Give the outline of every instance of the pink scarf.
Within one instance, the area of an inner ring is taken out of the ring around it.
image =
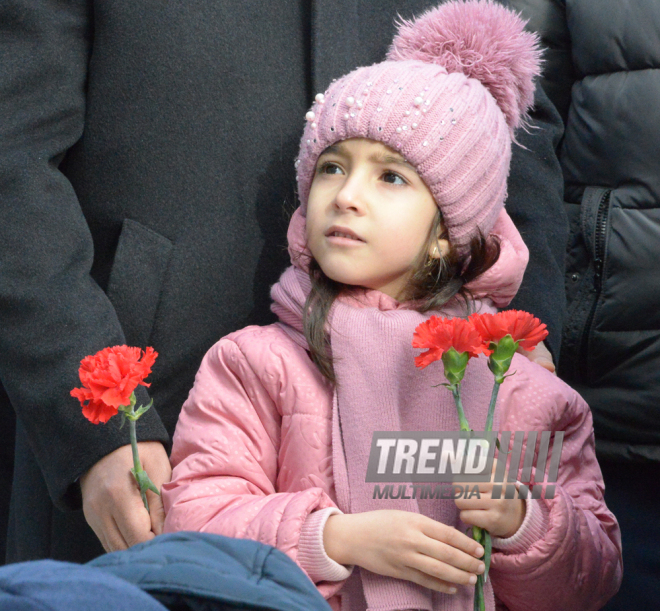
[[[337,382],[333,403],[333,472],[338,506],[345,514],[385,509],[398,509],[422,514],[465,531],[453,501],[433,499],[373,499],[373,484],[365,482],[373,431],[450,431],[460,429],[452,395],[443,387],[433,387],[444,380],[441,363],[419,371],[414,365],[413,330],[432,313],[420,314],[382,293],[372,290],[338,298],[331,309],[329,320],[330,338]],[[473,588],[460,588],[457,595],[447,596],[407,581],[382,576],[361,568],[351,577],[353,587],[346,587],[348,597],[360,597],[355,581],[359,573],[367,608],[371,611],[467,609],[472,607]],[[502,239],[502,254],[497,264],[470,287],[476,295],[490,298],[476,303],[480,312],[495,312],[493,301],[499,305],[508,303],[517,290],[528,253],[514,227],[515,235]],[[302,332],[302,310],[311,285],[308,273],[297,267],[289,267],[272,289],[273,309],[286,332],[304,348],[309,348]],[[471,362],[461,389],[467,418],[473,430],[483,430],[493,379],[487,368],[485,357]],[[295,224],[305,221],[301,215],[293,220],[289,231],[290,248],[304,253],[300,245],[295,249],[295,236],[301,233]],[[455,301],[436,314],[447,316],[464,316]],[[494,611],[494,595],[489,581],[486,585],[486,609]],[[503,223],[506,231],[513,227],[507,215]],[[359,608],[359,602],[354,600],[350,608]]]

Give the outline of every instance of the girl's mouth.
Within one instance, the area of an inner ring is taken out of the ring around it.
[[[349,228],[336,226],[332,226],[326,233],[326,237],[331,238],[345,240],[349,240],[355,242],[366,242],[364,240]]]
[[[351,235],[339,232],[334,232],[330,234],[330,237],[341,237],[353,240],[360,241],[362,241]]]

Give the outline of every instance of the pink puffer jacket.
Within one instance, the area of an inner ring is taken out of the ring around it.
[[[193,530],[254,539],[277,547],[298,563],[335,610],[341,608],[341,592],[349,571],[327,558],[322,547],[322,530],[328,516],[337,511],[332,472],[332,388],[309,359],[306,351],[292,341],[279,324],[263,327],[249,327],[221,339],[205,356],[192,390],[182,410],[174,438],[172,482],[162,487],[166,514],[165,531]],[[566,431],[555,499],[534,502],[537,508],[526,513],[537,522],[524,524],[514,541],[493,554],[490,578],[497,598],[512,611],[583,611],[599,609],[618,589],[622,573],[620,533],[615,519],[603,502],[603,482],[595,454],[591,412],[579,395],[552,374],[516,354],[512,368],[517,372],[502,385],[498,405],[501,431]]]

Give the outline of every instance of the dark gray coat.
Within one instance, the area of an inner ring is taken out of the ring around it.
[[[306,110],[317,91],[323,91],[332,77],[383,58],[397,10],[406,17],[433,4],[427,0],[384,1],[354,0],[175,0],[154,4],[141,0],[3,0],[0,9],[2,40],[0,51],[0,380],[19,419],[10,559],[48,557],[82,561],[101,551],[79,510],[81,501],[77,479],[99,459],[128,441],[116,422],[95,426],[85,421],[69,391],[78,384],[77,371],[81,358],[111,344],[151,345],[159,352],[149,388],[155,407],[138,424],[140,439],[168,442],[202,356],[218,338],[249,323],[270,321],[268,290],[286,264],[284,208],[295,208],[293,165]],[[536,117],[542,128],[520,138],[529,150],[516,149],[508,206],[532,252],[530,272],[516,304],[545,319],[551,330],[550,344],[556,352],[563,307],[561,285],[565,224],[560,201],[561,179],[553,151],[560,134],[558,115],[541,96]]]
[[[598,456],[607,460],[660,462],[660,7],[660,3],[636,0],[623,3],[616,0],[523,0],[517,0],[533,18],[531,25],[541,30],[550,49],[545,88],[566,119],[566,130],[559,154],[565,178],[565,195],[571,226],[567,264],[566,286],[569,306],[563,340],[559,374],[583,395],[593,410]]]

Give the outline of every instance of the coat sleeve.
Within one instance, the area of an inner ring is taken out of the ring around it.
[[[0,250],[0,380],[24,428],[54,503],[63,509],[80,507],[80,495],[76,480],[99,459],[126,442],[126,430],[119,432],[117,422],[95,426],[83,419],[79,404],[68,393],[79,384],[77,372],[82,358],[107,346],[126,343],[112,304],[90,275],[94,254],[92,237],[74,189],[58,167],[69,149],[81,138],[84,128],[86,79],[92,44],[90,2],[86,0],[4,0],[0,4]],[[150,410],[138,424],[140,438],[167,441],[167,435],[155,410]]]
[[[530,312],[547,324],[549,335],[545,342],[557,364],[566,304],[564,284],[565,256],[568,234],[568,221],[563,202],[564,185],[562,172],[555,151],[563,132],[562,120],[541,87],[537,85],[530,127],[516,131],[517,144],[513,144],[511,167],[508,183],[508,197],[506,201],[506,208],[529,250],[529,261],[520,289],[509,307]]]
[[[282,415],[277,399],[264,386],[237,343],[225,337],[207,353],[197,374],[194,386],[182,409],[174,436],[172,456],[173,473],[171,482],[163,486],[163,499],[166,512],[165,532],[190,530],[256,540],[277,547],[305,569],[299,554],[301,532],[309,515],[314,511],[336,506],[322,487],[311,487],[295,492],[278,492],[280,472],[280,442],[282,435]],[[344,581],[317,583],[320,593],[327,598],[340,589]]]
[[[604,484],[596,456],[591,412],[582,397],[554,376],[533,363],[525,364],[519,358],[515,362],[517,373],[506,381],[512,384],[503,397],[508,406],[504,407],[505,417],[501,429],[513,431],[549,430],[565,432],[554,498],[535,501],[542,503],[547,527],[546,533],[522,553],[493,553],[491,575],[496,596],[512,611],[522,611],[533,607],[535,611],[587,611],[600,609],[618,590],[622,576],[621,538],[617,520],[606,506],[603,495]]]

